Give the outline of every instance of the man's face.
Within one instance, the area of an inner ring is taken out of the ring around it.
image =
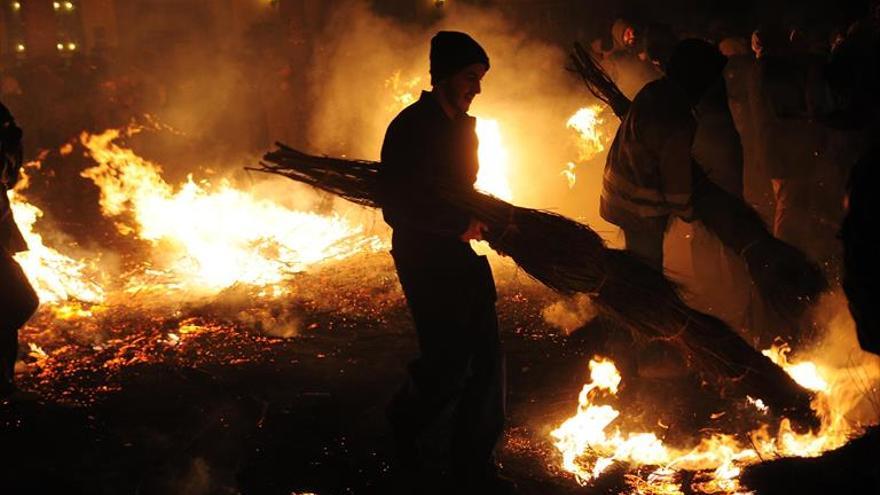
[[[486,66],[480,63],[475,63],[468,66],[441,82],[441,86],[444,94],[449,104],[458,112],[462,114],[467,113],[472,102],[476,95],[481,93],[481,80],[487,71]]]

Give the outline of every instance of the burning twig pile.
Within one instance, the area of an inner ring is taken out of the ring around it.
[[[815,425],[816,419],[810,408],[811,394],[799,386],[781,369],[751,347],[722,321],[689,308],[679,296],[675,284],[628,252],[607,248],[599,235],[588,226],[554,213],[515,206],[497,198],[474,191],[443,190],[446,199],[488,225],[487,241],[494,249],[509,256],[530,275],[549,287],[562,293],[588,293],[605,316],[646,339],[663,339],[676,345],[708,382],[722,389],[731,387],[741,394],[761,397],[779,414],[784,414],[803,424]],[[312,156],[279,144],[279,149],[265,155],[261,167],[254,170],[281,175],[339,195],[360,205],[380,206],[382,194],[378,163]]]
[[[693,201],[696,218],[727,247],[739,254],[747,264],[750,275],[762,299],[791,327],[796,327],[802,315],[829,286],[819,266],[811,261],[798,249],[774,237],[755,210],[741,198],[731,194],[710,180],[698,165],[693,167],[694,179]],[[593,57],[579,43],[575,43],[574,50],[571,56],[575,70],[580,74],[590,92],[599,99],[609,105],[620,119],[624,118],[631,103]]]

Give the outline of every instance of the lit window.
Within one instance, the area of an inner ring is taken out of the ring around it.
[[[71,42],[67,44],[67,49],[71,51],[75,51],[77,48],[77,47],[76,43]]]
[[[15,48],[17,53],[22,53],[26,51],[26,46],[22,43],[18,43]]]
[[[19,11],[21,8],[21,3],[17,1],[15,1],[11,3],[11,7],[13,11]]]
[[[74,8],[74,6],[73,2],[67,1],[68,2],[64,2],[64,8],[68,11],[72,11]]]
[[[65,46],[63,43],[57,43],[56,46],[57,50],[62,51],[64,50]]]
[[[59,2],[53,2],[53,9],[57,11],[58,10],[61,8],[61,3]]]

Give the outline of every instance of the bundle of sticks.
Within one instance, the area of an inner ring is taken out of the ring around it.
[[[818,421],[810,407],[812,394],[798,385],[780,368],[754,349],[722,321],[688,307],[679,296],[676,284],[629,252],[607,248],[598,234],[586,225],[551,212],[515,206],[495,197],[472,190],[436,187],[430,191],[486,224],[488,228],[485,238],[493,249],[510,257],[528,274],[547,286],[563,294],[588,293],[603,315],[645,340],[663,339],[676,346],[705,381],[716,386],[721,392],[762,398],[775,413],[786,416],[802,426],[815,427]],[[279,148],[265,155],[259,167],[252,170],[280,175],[334,194],[364,206],[381,207],[383,194],[389,194],[382,186],[378,163],[309,155],[280,144]]]
[[[829,286],[820,266],[808,259],[802,251],[774,237],[756,211],[741,198],[730,193],[712,181],[697,163],[693,165],[694,182],[693,191],[693,203],[696,220],[745,261],[752,281],[762,300],[779,316],[787,331],[796,334],[804,313]],[[571,58],[573,68],[581,77],[592,94],[607,104],[622,121],[632,103],[619,89],[594,56],[585,50],[579,43],[575,43]]]

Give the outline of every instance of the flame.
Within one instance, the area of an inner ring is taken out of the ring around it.
[[[82,134],[81,141],[97,164],[81,173],[100,187],[100,207],[106,216],[116,219],[120,233],[134,235],[152,244],[154,262],[163,269],[146,271],[145,276],[161,279],[168,285],[188,290],[215,292],[237,283],[262,286],[276,284],[292,273],[324,260],[345,258],[359,252],[381,247],[377,237],[363,235],[362,228],[354,226],[338,215],[323,216],[313,213],[291,210],[267,199],[257,198],[223,180],[215,186],[206,181],[196,182],[191,175],[181,186],[174,188],[163,179],[161,167],[138,156],[134,152],[115,143],[121,134],[121,130],[110,130],[98,135]],[[137,281],[129,289],[140,290],[145,282]]]
[[[612,361],[600,358],[589,361],[591,381],[584,386],[579,395],[577,413],[551,432],[551,436],[556,440],[555,446],[563,455],[562,465],[565,470],[572,473],[581,484],[585,484],[598,476],[616,461],[632,462],[642,464],[660,464],[669,457],[668,451],[653,433],[633,433],[624,435],[617,428],[607,431],[614,420],[620,415],[612,406],[593,404],[592,397],[603,391],[615,395],[622,378]]]
[[[820,373],[815,363],[807,361],[795,364],[789,363],[788,356],[791,350],[787,344],[783,344],[775,345],[768,349],[761,352],[776,364],[783,368],[799,385],[810,390],[818,392],[829,392],[829,386]]]
[[[737,478],[744,467],[764,459],[785,456],[812,457],[841,446],[859,429],[847,420],[846,414],[862,392],[868,371],[839,370],[833,382],[829,378],[833,372],[810,361],[791,362],[788,357],[789,349],[783,345],[763,352],[779,363],[797,382],[818,392],[813,406],[822,421],[820,431],[801,434],[794,431],[788,419],[782,419],[775,434],[771,434],[769,425],[763,425],[746,436],[750,439],[747,445],[734,435],[717,433],[704,438],[692,449],[674,448],[666,445],[652,432],[623,432],[614,423],[621,413],[611,406],[598,402],[601,398],[615,395],[622,379],[613,362],[600,357],[589,362],[590,380],[579,393],[577,413],[551,431],[550,435],[562,457],[561,466],[585,486],[617,462],[623,462],[635,467],[648,469],[648,476],[629,475],[629,482],[635,493],[679,494],[687,492],[676,479],[676,473],[683,470],[697,472],[689,488],[700,492],[733,494],[742,492]],[[747,402],[765,414],[766,407],[761,399],[749,397]]]
[[[38,345],[34,343],[28,343],[29,350],[28,355],[33,358],[38,366],[42,367],[45,362],[49,357],[48,353],[47,353]]]
[[[590,160],[598,154],[605,150],[604,142],[605,136],[601,127],[606,122],[600,115],[604,108],[600,105],[593,105],[591,106],[582,108],[570,117],[566,124],[568,128],[573,129],[577,134],[579,138],[578,142],[579,160],[584,161]]]
[[[416,94],[421,83],[421,77],[417,76],[412,77],[406,80],[402,79],[402,71],[398,70],[391,75],[384,83],[385,87],[391,90],[393,101],[388,107],[393,111],[399,111],[415,102],[417,98]]]
[[[497,120],[477,118],[476,131],[479,141],[479,147],[478,154],[480,166],[475,187],[481,191],[508,201],[512,200],[513,196],[509,182],[509,155],[502,138],[501,127]],[[398,69],[384,83],[385,87],[389,89],[392,99],[388,106],[389,110],[397,113],[417,100],[417,91],[422,81],[422,77],[414,76],[406,79],[402,76],[402,72]]]
[[[21,231],[28,247],[27,251],[17,253],[14,257],[19,264],[37,293],[42,303],[49,303],[72,300],[96,303],[104,300],[104,289],[87,275],[90,269],[86,262],[69,257],[44,244],[43,238],[35,229],[36,222],[43,216],[42,210],[30,203],[20,193],[29,186],[26,170],[40,168],[40,162],[30,162],[22,168],[23,178],[15,189],[7,192],[14,220]]]
[[[480,166],[475,187],[482,191],[508,201],[513,197],[508,178],[509,170],[509,162],[508,153],[503,144],[500,126],[496,120],[477,118],[476,130],[479,140],[479,148],[478,153]]]
[[[560,174],[565,177],[567,181],[569,189],[573,189],[576,184],[576,179],[577,179],[575,170],[576,164],[572,162],[568,162],[565,169]]]

